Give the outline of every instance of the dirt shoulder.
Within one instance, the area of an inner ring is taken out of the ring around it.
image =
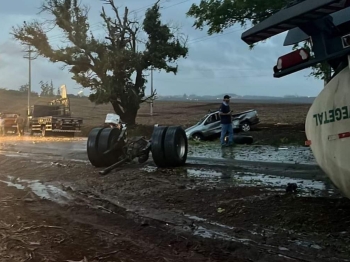
[[[0,253],[1,261],[89,261],[212,261],[221,261],[232,256],[228,254],[222,254],[217,249],[221,247],[213,241],[201,242],[200,238],[188,237],[175,232],[165,222],[148,222],[116,205],[103,206],[103,201],[83,192],[76,193],[73,201],[68,194],[62,194],[71,200],[67,202],[59,200],[60,190],[51,185],[46,187],[39,181],[20,179],[20,175],[15,178],[11,177],[9,181],[0,183],[0,195],[2,202],[0,209],[0,233],[2,237],[0,241]],[[20,162],[22,167],[33,168],[32,164],[22,160],[13,160],[1,158],[2,170]],[[57,176],[57,167],[61,169],[65,165],[61,164],[45,169],[44,173],[36,172],[39,176],[45,176],[46,180],[52,180],[53,176]],[[37,177],[35,173],[29,171],[26,177]],[[247,259],[238,259],[234,261],[248,261]],[[7,172],[12,173],[8,168]]]
[[[254,140],[254,144],[261,145],[271,145],[275,146],[284,145],[304,145],[306,140],[307,140],[305,132],[305,124],[301,123],[297,124],[285,124],[281,123],[279,124],[260,124],[256,126],[252,127],[252,131],[248,132],[238,132],[234,134],[238,136],[243,135],[253,136]],[[143,135],[141,136],[151,137],[153,130],[154,126],[139,125],[129,129],[129,136],[136,136]],[[88,132],[85,133],[88,135]]]
[[[1,232],[7,236],[14,235],[23,242],[26,248],[21,254],[9,248],[2,249],[4,256],[19,256],[26,259],[30,250],[40,262],[50,255],[56,261],[74,260],[79,261],[85,256],[89,261],[274,261],[344,261],[350,256],[348,245],[349,218],[350,202],[342,197],[330,186],[317,181],[307,180],[293,180],[298,184],[299,192],[295,194],[285,192],[287,180],[270,175],[268,170],[263,171],[266,175],[262,178],[244,169],[228,170],[223,167],[208,171],[205,167],[158,170],[151,166],[141,168],[132,166],[103,177],[97,176],[97,170],[92,168],[88,163],[69,161],[46,161],[44,156],[40,159],[0,156],[1,180],[11,182],[13,186],[23,185],[24,190],[6,186],[4,182],[0,183],[2,198],[8,202],[0,208],[1,215],[0,222],[5,225]],[[10,227],[11,221],[18,221],[14,228]],[[9,243],[4,240],[0,245],[5,248]],[[280,185],[272,183],[274,179],[280,181]],[[43,201],[40,196],[49,199]]]

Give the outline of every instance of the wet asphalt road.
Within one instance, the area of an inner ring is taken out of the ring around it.
[[[305,179],[324,179],[326,177],[322,170],[316,165],[313,159],[304,163],[299,163],[301,159],[310,158],[310,152],[308,148],[277,148],[249,146],[230,149],[222,149],[219,147],[208,146],[204,144],[203,146],[190,145],[190,150],[187,163],[191,166],[204,167],[213,169],[218,168],[225,168],[229,169],[236,168],[241,168],[248,169],[255,173],[293,177]],[[36,140],[17,139],[19,140],[0,141],[0,154],[13,157],[28,157],[32,158],[45,159],[52,161],[59,160],[81,161],[88,162],[86,151],[86,139],[67,139],[45,140],[40,138]]]

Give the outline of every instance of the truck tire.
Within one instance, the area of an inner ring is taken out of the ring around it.
[[[104,128],[101,132],[99,136],[99,138],[97,148],[98,155],[103,167],[107,167],[117,162],[122,154],[123,153],[122,148],[124,145],[124,141],[120,141],[121,145],[120,150],[118,150],[111,152],[107,154],[103,154],[108,150],[112,148],[112,147],[118,139],[121,132],[121,130],[116,128]]]
[[[88,158],[91,164],[96,167],[101,167],[104,165],[103,164],[98,153],[98,144],[100,135],[103,129],[104,128],[95,128],[91,130],[88,136],[87,145],[87,150]]]
[[[185,132],[183,128],[179,126],[173,126],[168,128],[165,135],[164,144],[164,153],[166,161],[168,167],[176,167],[184,165],[186,163],[188,151],[188,140]]]
[[[154,162],[157,166],[162,168],[167,166],[167,162],[165,157],[164,146],[164,141],[166,133],[168,127],[157,126],[159,127],[155,127],[151,138],[152,144],[151,148],[152,156]]]
[[[254,140],[252,136],[234,136],[234,143],[237,144],[252,144]]]

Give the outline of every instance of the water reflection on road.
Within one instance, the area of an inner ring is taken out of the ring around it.
[[[246,160],[251,161],[272,162],[304,164],[316,164],[314,157],[310,148],[306,147],[295,146],[277,147],[262,145],[237,145],[231,148],[223,148],[217,143],[213,143],[199,143],[195,145],[191,145],[189,148],[189,156],[196,157],[202,157],[214,159],[225,159]]]

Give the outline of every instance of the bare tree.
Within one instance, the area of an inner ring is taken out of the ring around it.
[[[62,30],[68,43],[66,46],[54,49],[49,43],[44,24],[34,21],[13,28],[12,35],[20,42],[32,45],[39,55],[47,58],[54,63],[61,62],[65,64],[73,75],[72,79],[85,88],[89,88],[94,91],[88,98],[97,104],[111,103],[115,112],[121,116],[122,120],[130,124],[135,124],[135,119],[141,103],[149,99],[144,93],[146,81],[144,71],[152,68],[168,72],[177,73],[176,61],[180,58],[186,58],[188,51],[184,39],[175,34],[168,25],[161,23],[160,7],[158,2],[148,9],[142,22],[129,18],[129,10],[125,6],[123,15],[121,15],[113,0],[104,0],[103,3],[113,11],[113,17],[108,16],[104,6],[100,14],[106,31],[106,37],[102,39],[97,39],[90,30],[88,19],[88,7],[79,5],[78,0],[46,0],[42,6],[42,11],[49,14],[54,18],[51,22]],[[144,42],[137,37],[139,32],[143,32],[147,37]],[[138,45],[141,41],[146,48],[138,51]]]

